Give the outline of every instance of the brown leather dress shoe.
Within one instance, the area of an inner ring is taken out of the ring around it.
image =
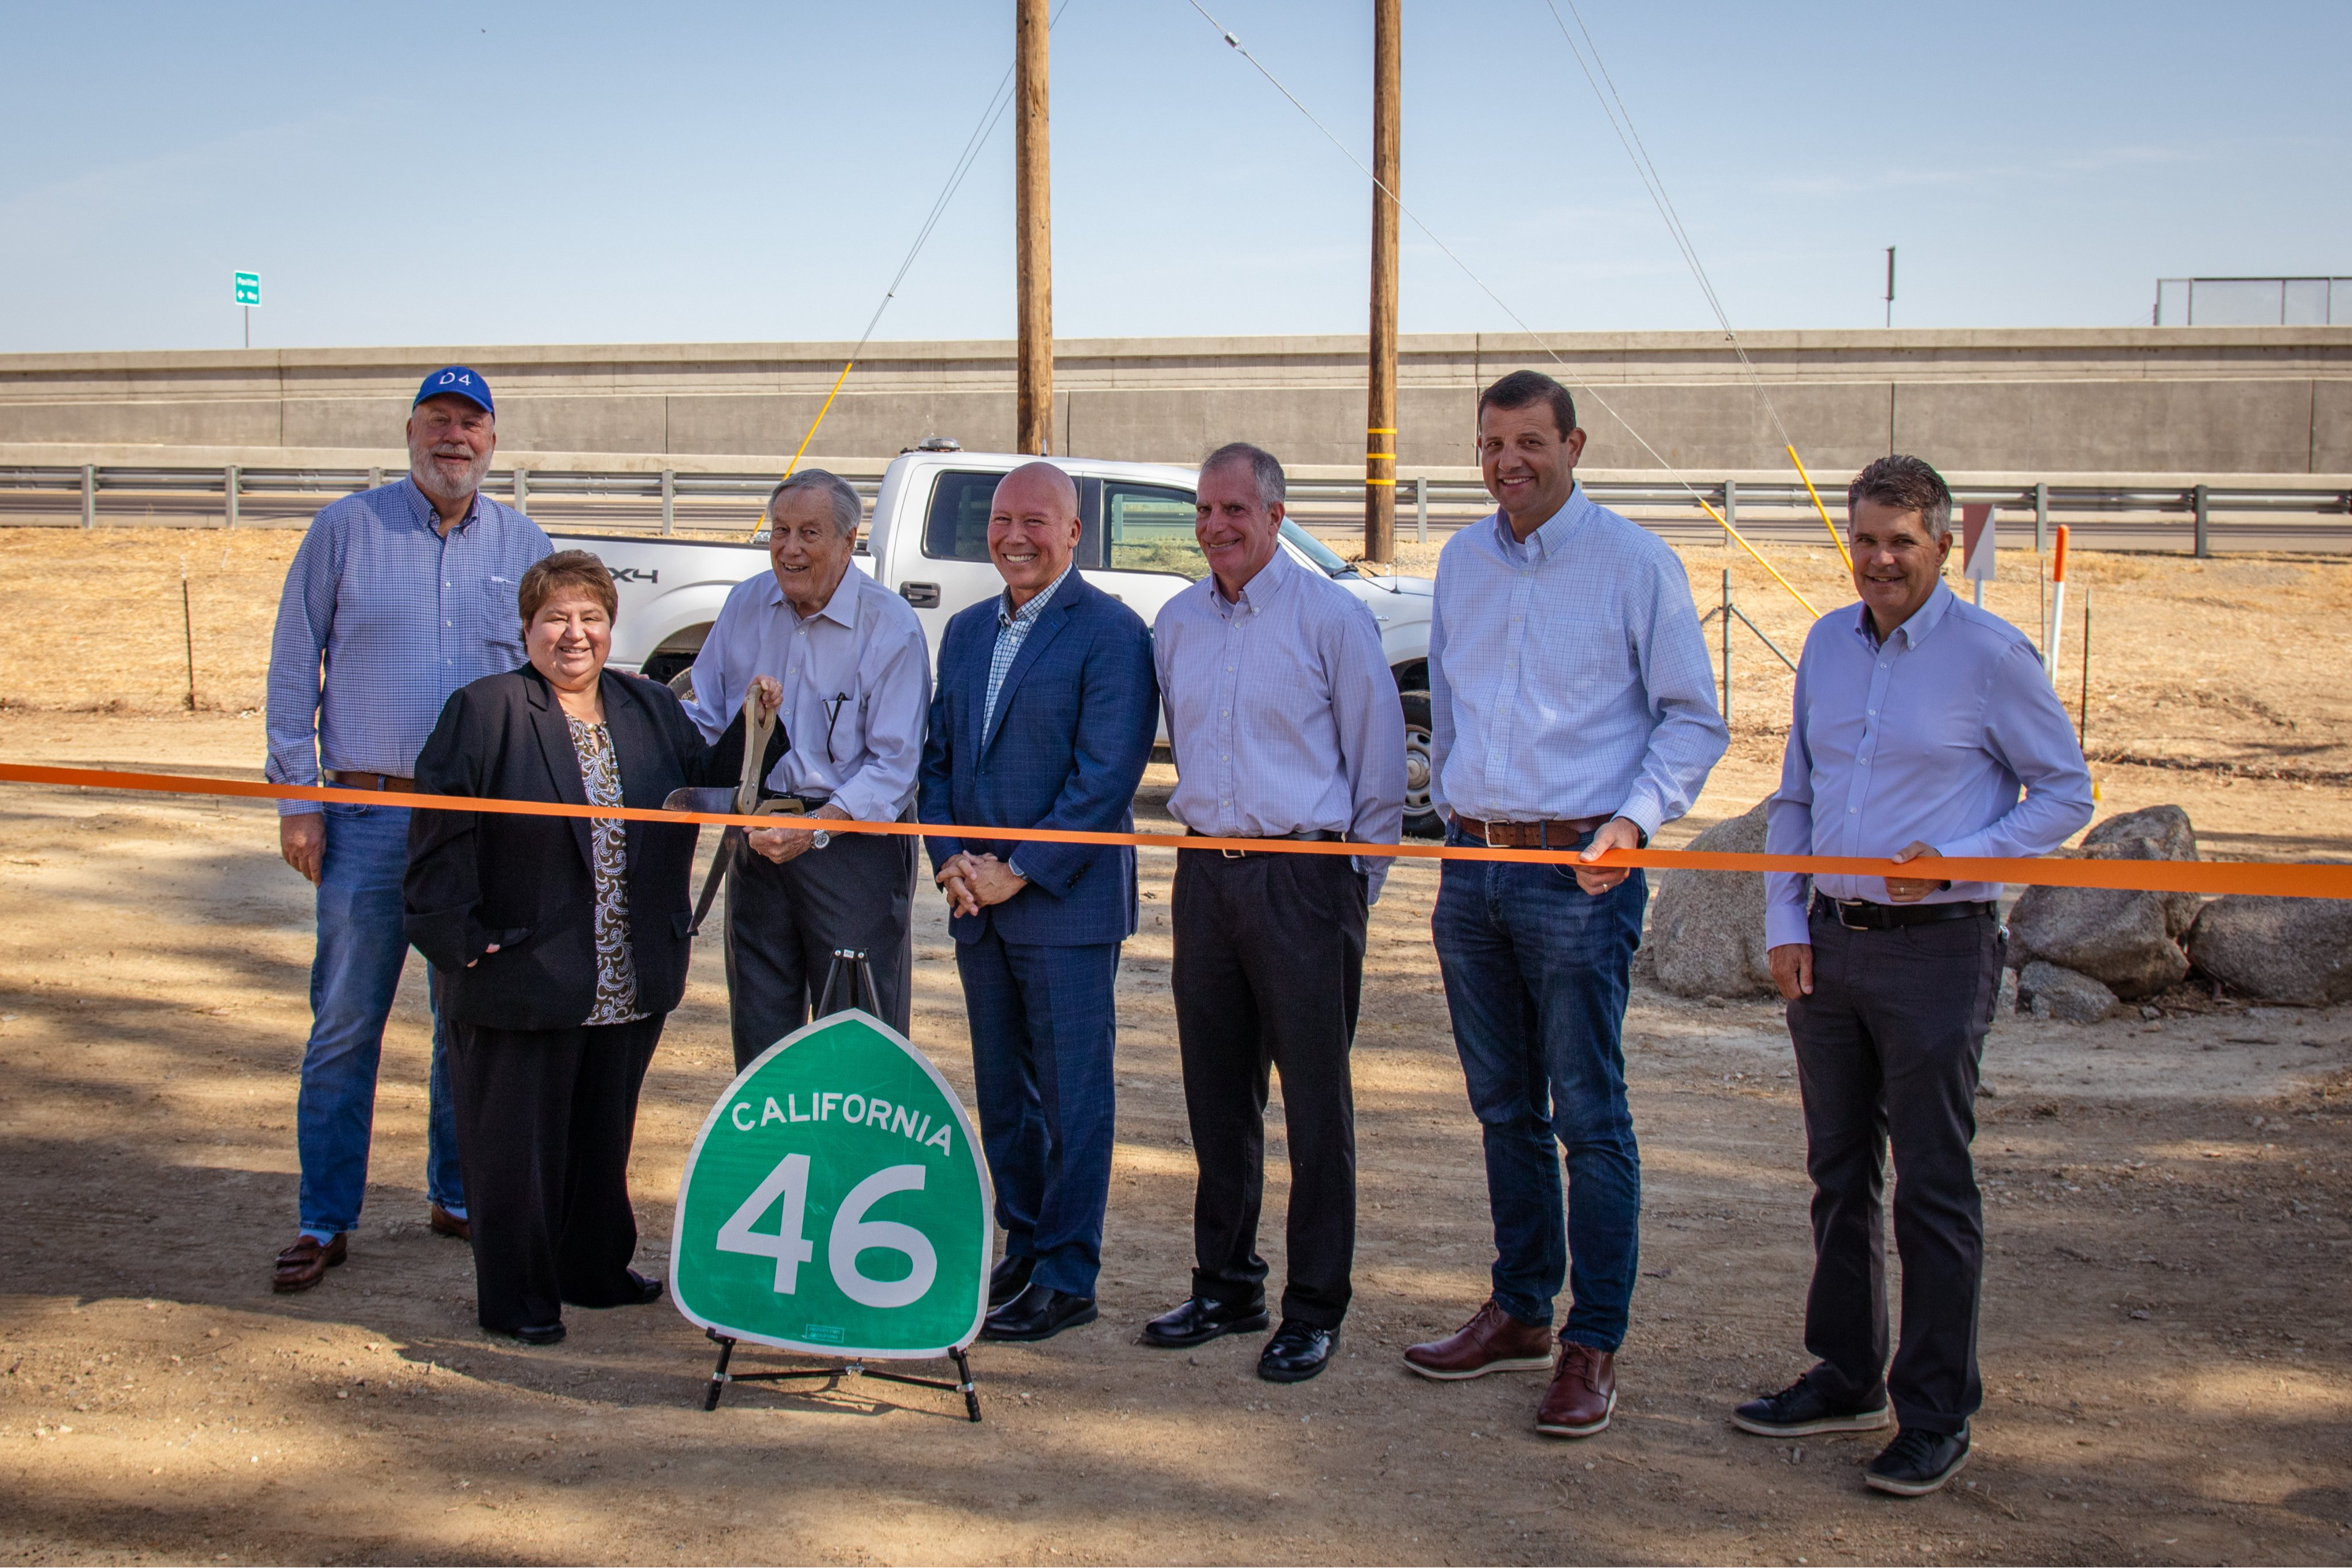
[[[1549,1327],[1528,1324],[1513,1318],[1491,1299],[1458,1332],[1443,1340],[1412,1345],[1403,1354],[1408,1366],[1421,1375],[1436,1380],[1462,1380],[1497,1371],[1543,1371],[1552,1366],[1552,1335]]]
[[[272,1290],[282,1294],[308,1290],[320,1282],[328,1269],[344,1263],[347,1254],[347,1236],[340,1233],[325,1245],[306,1234],[277,1256]]]
[[[437,1203],[430,1207],[428,1224],[432,1232],[470,1243],[470,1224],[468,1218],[455,1216]]]
[[[1616,1400],[1613,1354],[1587,1346],[1563,1343],[1555,1375],[1537,1415],[1537,1431],[1548,1436],[1574,1438],[1592,1436],[1608,1427]]]

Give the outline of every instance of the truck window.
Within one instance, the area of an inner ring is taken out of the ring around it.
[[[1194,534],[1196,499],[1191,491],[1110,480],[1103,486],[1103,539],[1108,570],[1163,573],[1197,580],[1208,575],[1208,568]]]
[[[950,471],[939,475],[926,518],[923,535],[923,553],[930,559],[986,563],[990,559],[986,541],[993,492],[1003,476],[998,473]]]

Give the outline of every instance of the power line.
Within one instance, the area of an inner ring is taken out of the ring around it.
[[[1423,219],[1391,189],[1233,34],[1196,0],[1187,1],[1220,35],[1222,38],[1286,99],[1435,246],[1456,267],[1541,349],[1579,389],[1617,421],[1644,452],[1711,517],[1811,613],[1819,616],[1808,601],[1683,476],[1599,391],[1577,376],[1567,361]]]

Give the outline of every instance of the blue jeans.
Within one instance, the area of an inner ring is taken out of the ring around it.
[[[301,1176],[299,1198],[301,1231],[323,1240],[357,1226],[367,1178],[373,1107],[383,1034],[409,948],[402,919],[409,811],[404,809],[332,804],[324,807],[326,837],[321,880],[316,896],[317,945],[310,987],[314,1019],[302,1063],[297,1124]],[[447,1057],[448,1040],[435,984],[431,992],[435,1022],[429,1085],[427,1188],[430,1200],[462,1217],[466,1211]]]
[[[1050,946],[1004,942],[992,922],[975,940],[957,944],[957,959],[970,1019],[980,1124],[1008,1256],[1034,1258],[1034,1281],[1077,1296],[1095,1296],[1115,1141],[1115,984],[1120,944]]]
[[[1564,1281],[1572,1297],[1561,1340],[1613,1353],[1624,1339],[1637,1268],[1641,1166],[1623,1082],[1622,1027],[1646,897],[1646,881],[1638,869],[1607,894],[1584,894],[1569,868],[1487,862],[1445,862],[1432,928],[1470,1103],[1482,1125],[1496,1258],[1492,1272],[1494,1299],[1515,1320],[1549,1326]],[[1551,1145],[1565,1149],[1569,1197],[1564,1221],[1560,1169]]]

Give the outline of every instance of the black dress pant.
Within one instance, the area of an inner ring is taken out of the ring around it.
[[[513,1030],[463,1025],[453,1030],[452,1075],[477,1278],[478,1320],[484,1328],[505,1333],[558,1322],[564,1303],[592,1308],[624,1304],[637,1299],[627,1271],[638,1237],[625,1178],[640,1090],[667,1015],[624,1023],[544,1030]]]
[[[734,1055],[738,1071],[808,1020],[822,996],[835,948],[866,951],[883,1020],[904,1035],[910,1021],[912,954],[909,933],[917,841],[910,835],[844,832],[780,865],[746,850],[728,878],[725,952]],[[835,998],[836,1009],[859,1004],[846,988]]]
[[[1356,1201],[1350,1051],[1358,1015],[1368,917],[1366,882],[1347,856],[1280,852],[1232,859],[1216,851],[1181,851],[1173,888],[1174,962],[1171,979],[1190,1126],[1197,1161],[1193,1295],[1240,1306],[1262,1301],[1267,1266],[1255,1247],[1263,1197],[1264,1125],[1271,1065],[1281,1076],[1292,1181],[1286,1230],[1288,1277],[1281,1316],[1330,1330],[1339,1326],[1350,1299]]]
[[[1884,1383],[1903,1428],[1958,1433],[1982,1404],[1977,1350],[1983,1247],[1982,1210],[1970,1153],[1981,1054],[1998,991],[2004,946],[1992,914],[1888,930],[1853,930],[1817,911],[1811,921],[1815,990],[1788,1007],[1805,1114],[1816,1264],[1807,1303],[1806,1344],[1854,1399],[1873,1398]],[[1890,1370],[1882,1207],[1889,1142],[1895,1165],[1894,1227],[1903,1273],[1900,1338]]]

